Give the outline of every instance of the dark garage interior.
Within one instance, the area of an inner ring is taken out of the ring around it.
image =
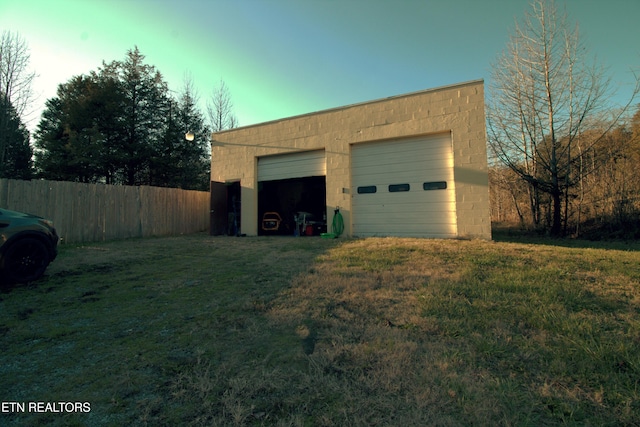
[[[240,181],[236,181],[227,184],[227,207],[228,213],[227,230],[227,234],[237,236],[241,235],[241,230],[240,226],[241,222],[241,190]]]
[[[258,235],[295,235],[304,236],[319,235],[326,232],[326,181],[325,176],[316,176],[269,181],[258,182]]]

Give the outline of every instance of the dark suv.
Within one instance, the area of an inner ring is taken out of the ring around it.
[[[50,262],[54,260],[57,255],[57,247],[59,238],[53,225],[52,221],[33,215],[0,209],[0,282],[9,283],[26,283],[36,280],[42,276]]]

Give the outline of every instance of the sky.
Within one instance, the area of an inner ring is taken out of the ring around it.
[[[30,49],[31,68],[38,76],[33,87],[38,96],[33,115],[26,120],[29,128],[34,130],[46,100],[55,97],[58,86],[76,76],[97,70],[102,64],[124,59],[128,51],[137,46],[148,64],[160,71],[172,90],[180,92],[188,75],[199,94],[202,107],[222,80],[230,91],[239,125],[244,126],[391,96],[481,79],[489,84],[492,64],[506,46],[516,24],[530,9],[530,0],[12,0],[0,0],[0,31],[11,31],[23,37]],[[597,60],[604,65],[617,93],[612,99],[612,105],[624,104],[631,92],[634,79],[631,69],[640,70],[640,0],[556,0],[557,8],[567,11],[571,20],[579,25],[581,37]]]

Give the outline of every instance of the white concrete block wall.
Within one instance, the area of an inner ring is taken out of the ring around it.
[[[258,231],[257,192],[257,158],[261,156],[308,150],[324,149],[326,153],[327,171],[326,181],[327,217],[330,224],[335,206],[339,206],[345,220],[345,234],[351,235],[350,154],[352,144],[381,140],[396,139],[451,131],[453,148],[458,233],[460,237],[491,239],[484,102],[484,85],[481,80],[456,85],[397,96],[220,132],[212,134],[212,155],[211,180],[220,182],[240,180],[242,191],[242,231],[250,235],[256,235]]]

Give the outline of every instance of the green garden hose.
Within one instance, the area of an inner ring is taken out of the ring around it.
[[[334,215],[332,223],[332,233],[337,237],[341,235],[343,233],[344,229],[344,223],[343,218],[338,208],[337,207],[334,211]]]

